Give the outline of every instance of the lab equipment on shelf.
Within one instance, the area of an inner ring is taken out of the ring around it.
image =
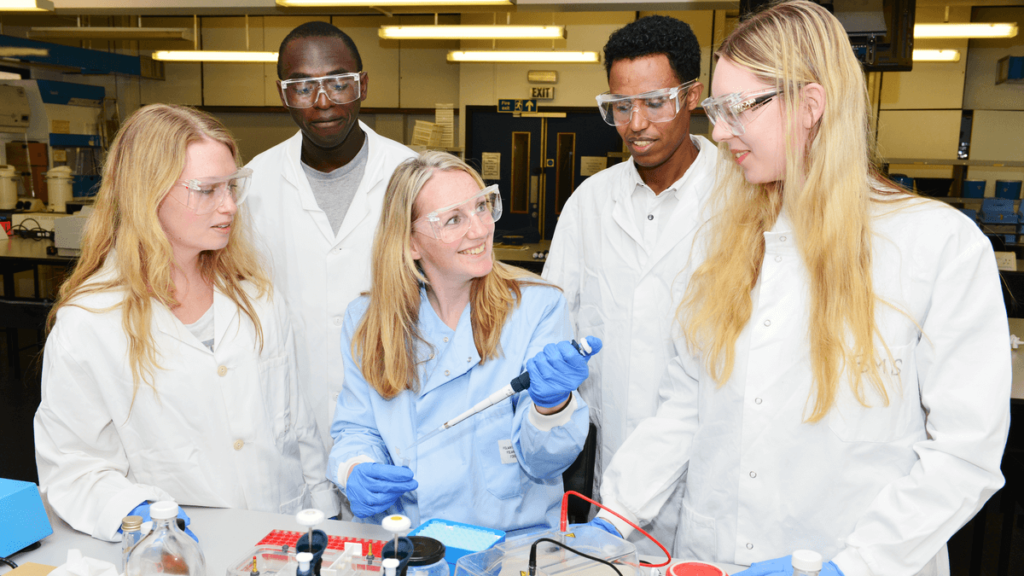
[[[165,573],[192,576],[206,576],[205,556],[197,543],[176,525],[178,505],[171,501],[160,501],[150,505],[150,513],[153,523],[153,528],[133,549],[128,559],[126,576],[145,576],[158,573]]]

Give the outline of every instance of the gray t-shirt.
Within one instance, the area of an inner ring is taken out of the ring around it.
[[[368,137],[357,155],[347,164],[329,173],[320,172],[302,162],[302,167],[306,175],[318,206],[326,213],[333,232],[337,235],[345,216],[362,180],[368,157]]]

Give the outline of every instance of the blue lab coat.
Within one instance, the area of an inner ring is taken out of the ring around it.
[[[347,471],[354,461],[402,464],[398,452],[502,387],[525,370],[526,362],[548,344],[573,338],[566,302],[560,291],[548,286],[525,286],[521,302],[507,319],[501,335],[502,357],[481,364],[474,342],[469,305],[463,312],[455,331],[442,322],[428,301],[425,289],[420,292],[419,329],[427,344],[418,345],[419,392],[406,390],[391,400],[385,400],[365,380],[351,352],[351,339],[370,302],[363,296],[349,305],[342,333],[342,352],[345,364],[345,384],[339,396],[331,429],[334,444],[329,460],[327,476],[344,490]],[[543,416],[537,412],[526,390],[445,431],[405,454],[420,488],[403,496],[388,512],[408,515],[414,527],[429,519],[440,518],[509,531],[539,526],[557,526],[563,489],[561,475],[582,449],[588,430],[589,409],[575,391],[568,407],[557,415]],[[360,521],[378,523],[383,514]]]

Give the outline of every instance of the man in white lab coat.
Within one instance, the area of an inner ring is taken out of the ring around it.
[[[701,208],[713,189],[717,148],[705,138],[690,135],[690,112],[697,106],[704,86],[699,82],[701,55],[698,41],[688,25],[669,16],[644,17],[613,33],[604,49],[610,91],[598,98],[603,119],[616,127],[632,157],[587,179],[568,200],[561,213],[543,274],[545,278],[562,287],[571,308],[578,336],[595,335],[605,343],[605,352],[590,363],[590,377],[580,388],[600,433],[594,482],[598,482],[613,454],[642,420],[655,414],[658,403],[658,385],[672,355],[673,294],[682,294],[680,272],[686,268],[695,232],[706,219]],[[669,548],[674,540],[681,490],[648,529]],[[658,550],[648,543],[640,545],[645,552]]]
[[[278,65],[278,92],[300,131],[291,138],[257,156],[247,165],[254,171],[248,204],[255,222],[255,227],[272,269],[275,288],[287,301],[296,335],[299,374],[326,448],[333,446],[329,431],[344,372],[340,343],[341,328],[347,305],[370,286],[370,256],[372,240],[379,220],[384,192],[395,166],[415,154],[405,146],[381,136],[359,121],[360,102],[367,97],[368,77],[354,42],[344,33],[326,22],[308,22],[294,29],[281,43]]]

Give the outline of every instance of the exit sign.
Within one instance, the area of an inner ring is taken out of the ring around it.
[[[555,88],[553,87],[531,87],[531,98],[539,100],[553,100],[554,96]]]

